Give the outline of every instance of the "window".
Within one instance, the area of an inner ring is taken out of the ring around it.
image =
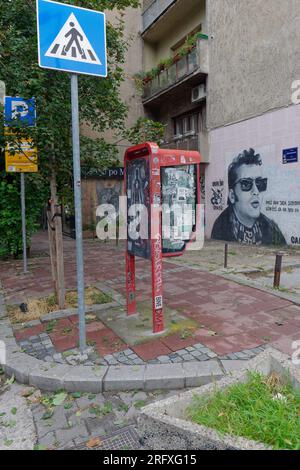
[[[199,112],[195,112],[197,113],[193,113],[183,116],[174,119],[174,137],[176,138],[193,135],[198,134],[199,130]]]

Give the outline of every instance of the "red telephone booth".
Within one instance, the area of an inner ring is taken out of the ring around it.
[[[162,257],[179,256],[183,254],[188,244],[194,241],[200,221],[200,163],[201,157],[199,152],[168,149],[160,149],[157,144],[147,142],[127,149],[124,160],[125,186],[125,193],[127,197],[127,238],[126,263],[127,315],[136,314],[135,275],[135,256],[151,261],[152,283],[153,332],[158,333],[164,331],[163,306],[163,274]]]

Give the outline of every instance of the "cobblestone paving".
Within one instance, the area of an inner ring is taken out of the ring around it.
[[[108,449],[138,449],[140,444],[136,426],[136,419],[140,409],[147,404],[174,395],[178,391],[163,391],[143,392],[139,391],[112,393],[105,392],[101,394],[75,393],[67,394],[63,403],[57,406],[50,406],[54,399],[60,394],[42,394],[37,390],[28,397],[28,403],[37,401],[31,405],[37,436],[37,449],[66,449],[71,448],[82,449],[87,448]]]
[[[206,361],[214,358],[235,360],[233,359],[248,360],[254,357],[266,347],[262,346],[254,348],[219,356],[203,344],[199,343],[193,345],[179,350],[168,355],[161,355],[154,359],[146,361],[143,361],[132,349],[128,348],[119,352],[107,355],[101,357],[95,348],[89,347],[85,354],[81,354],[78,348],[74,348],[63,352],[57,352],[51,340],[50,336],[46,333],[41,333],[40,335],[32,336],[25,340],[19,341],[19,345],[24,352],[38,359],[48,362],[54,362],[72,365],[80,364],[88,366],[95,365],[130,365],[157,364],[166,364],[187,362]]]

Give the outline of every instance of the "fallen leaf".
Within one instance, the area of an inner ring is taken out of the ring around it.
[[[53,415],[53,410],[48,410],[50,411],[45,412],[42,417],[43,421],[44,420],[50,419]]]
[[[126,421],[123,419],[119,419],[113,422],[113,424],[117,426],[123,426],[121,425],[125,424]]]
[[[13,442],[13,440],[11,440],[5,439],[4,442],[5,447],[6,446],[10,446]]]
[[[13,384],[15,380],[15,376],[13,374],[10,379],[7,379],[4,385],[11,385]]]
[[[57,394],[56,394],[54,398],[53,399],[53,404],[54,406],[58,406],[62,404],[65,400],[67,398],[67,394],[65,392],[61,392]]]
[[[86,444],[86,447],[89,448],[91,448],[102,445],[102,441],[98,438],[94,438],[90,439]]]
[[[16,415],[17,412],[17,408],[15,407],[14,406],[11,410],[11,414]]]
[[[38,444],[34,446],[34,450],[38,450],[40,451],[44,450],[48,450],[47,447],[41,444]]]
[[[26,398],[27,397],[31,396],[34,392],[34,389],[32,388],[25,388],[27,389],[23,389],[21,393],[21,396]]]

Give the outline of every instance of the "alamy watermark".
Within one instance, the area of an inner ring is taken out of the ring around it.
[[[5,341],[0,341],[0,365],[5,365],[6,363],[6,346],[4,342]]]
[[[300,80],[296,80],[292,83],[291,90],[292,88],[292,93],[291,97],[292,103],[297,105],[300,104]]]
[[[291,357],[293,365],[300,365],[300,340],[299,340],[292,342],[292,349],[295,350],[292,355]]]
[[[96,231],[97,237],[101,240],[113,239],[125,240],[128,238],[135,241],[140,239],[145,240],[149,239],[156,240],[157,234],[157,221],[161,218],[162,240],[166,240],[176,242],[193,240],[193,243],[189,244],[187,249],[192,250],[202,250],[204,243],[204,204],[175,204],[171,205],[167,204],[153,204],[148,207],[142,204],[134,204],[127,208],[127,196],[119,196],[119,209],[111,204],[102,204],[97,207],[96,212],[96,216],[99,220],[96,226]]]

